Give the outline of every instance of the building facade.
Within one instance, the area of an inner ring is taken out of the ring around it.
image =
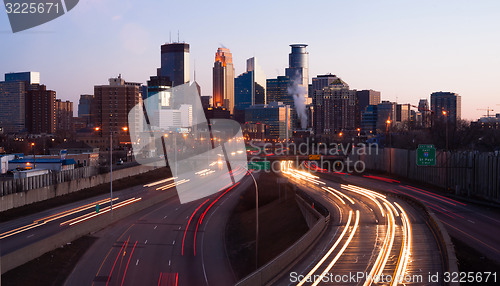
[[[306,97],[308,97],[309,73],[308,75],[309,58],[309,54],[306,49],[307,44],[290,44],[291,52],[289,55],[289,67],[285,69],[285,75],[289,77],[291,81],[298,85],[303,87]]]
[[[52,90],[47,90],[45,85],[32,86],[32,88],[27,92],[26,101],[26,126],[29,133],[36,134],[40,134],[44,133],[49,134],[55,134],[57,126],[56,109],[56,92]]]
[[[456,93],[450,92],[445,92],[439,91],[441,92],[435,92],[431,94],[431,109],[434,116],[433,120],[445,120],[445,116],[442,111],[446,111],[446,116],[449,118],[450,122],[454,123],[461,118],[461,96]]]
[[[234,83],[235,73],[232,59],[232,55],[229,49],[225,48],[218,48],[218,49],[215,55],[215,60],[213,70],[213,107],[223,107],[229,110],[231,114],[233,114],[235,101],[234,96]]]
[[[57,132],[62,131],[69,132],[73,131],[73,102],[69,101],[63,101],[59,99],[56,99],[56,130]]]
[[[285,140],[291,136],[291,109],[289,105],[284,104],[281,102],[271,102],[267,104],[259,104],[251,106],[245,110],[245,120],[249,127],[258,124],[263,124],[267,126],[266,134],[266,138],[278,141]]]
[[[169,78],[172,82],[172,86],[177,86],[186,83],[190,81],[189,74],[189,58],[190,48],[189,44],[185,43],[169,43],[161,46],[161,62],[160,75]]]
[[[356,90],[350,90],[348,84],[338,78],[320,91],[315,91],[314,108],[315,123],[314,130],[315,134],[319,136],[324,135],[329,136],[340,133],[342,131],[354,130],[356,121]]]

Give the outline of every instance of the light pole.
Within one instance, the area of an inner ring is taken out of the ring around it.
[[[391,120],[389,119],[386,121],[387,125],[387,129],[386,127],[388,138],[389,136],[389,145],[391,149],[389,151],[389,173],[392,173],[392,142],[392,137],[390,132],[390,128]]]
[[[33,141],[31,144],[31,147],[33,155],[34,163],[33,161],[34,165],[33,163],[33,169],[36,169],[36,156],[34,150],[35,143]]]
[[[445,141],[446,139],[446,147],[445,151],[446,157],[445,169],[446,173],[445,174],[446,178],[445,183],[446,193],[448,190],[448,150],[449,146],[448,139],[448,119],[449,117],[447,111],[443,110],[442,113],[443,115],[446,119],[445,123],[446,127],[445,126],[446,131],[445,136],[446,136]]]
[[[258,268],[258,251],[259,225],[259,213],[258,209],[259,205],[259,198],[258,187],[255,179],[251,171],[249,170],[248,172],[251,176],[254,182],[256,193],[256,252],[255,256],[256,264],[256,271]]]

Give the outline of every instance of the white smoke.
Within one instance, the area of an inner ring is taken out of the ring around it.
[[[298,84],[299,80],[297,76],[296,78],[292,80],[292,84],[288,87],[288,93],[293,97],[294,101],[295,108],[297,112],[299,118],[301,122],[301,128],[304,129],[307,127],[307,119],[306,104],[306,100],[305,96],[307,92],[307,88],[303,86]]]

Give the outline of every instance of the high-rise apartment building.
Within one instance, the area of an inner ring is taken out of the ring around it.
[[[189,75],[189,44],[183,43],[169,43],[161,46],[161,61],[160,76],[169,77],[172,82],[172,86],[177,86],[186,83],[190,82]]]
[[[315,91],[315,102],[314,111],[315,117],[314,124],[315,122],[314,130],[316,135],[331,135],[336,134],[342,131],[351,130],[355,130],[356,116],[356,90],[350,90],[348,84],[338,78],[320,91]]]
[[[44,133],[49,134],[54,134],[57,126],[56,109],[56,92],[52,90],[47,90],[46,85],[39,85],[31,87],[33,88],[27,92],[26,99],[26,126],[29,133],[36,134]]]
[[[235,73],[232,59],[232,55],[229,49],[225,48],[218,48],[218,49],[215,55],[215,61],[213,69],[213,103],[214,107],[226,107],[233,115],[235,101],[234,98],[234,83]]]
[[[439,91],[441,92],[435,92],[431,94],[431,109],[434,115],[434,120],[443,120],[445,115],[444,116],[443,111],[446,111],[446,116],[448,116],[449,120],[454,123],[461,118],[461,96],[456,93],[450,92],[445,92]]]
[[[131,124],[135,124],[140,121],[138,117],[136,121],[128,122],[128,112],[141,101],[139,86],[135,85],[129,85],[120,77],[109,79],[109,85],[100,85],[94,86],[94,97],[92,110],[96,110],[92,114],[92,118],[93,126],[100,130],[95,134],[103,138],[93,145],[104,150],[109,149],[109,141],[110,131],[118,135],[113,137],[113,146],[117,146],[120,144],[128,144],[129,140],[128,131],[123,131],[123,127],[132,128]],[[139,130],[138,126],[135,130]]]
[[[56,132],[63,131],[69,132],[73,130],[73,102],[69,101],[63,101],[59,99],[56,99]]]
[[[308,96],[309,74],[308,75],[309,57],[308,59],[309,54],[306,50],[307,44],[290,44],[291,49],[291,53],[289,55],[289,67],[285,69],[285,75],[289,77],[291,81],[298,85],[303,87],[306,98]]]

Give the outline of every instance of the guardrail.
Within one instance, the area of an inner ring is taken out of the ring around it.
[[[330,213],[326,217],[321,214],[302,198],[298,195],[296,195],[297,202],[302,209],[309,211],[311,215],[317,217],[317,221],[312,226],[303,236],[287,249],[275,258],[241,280],[235,285],[240,286],[247,286],[268,285],[280,277],[295,264],[293,263],[306,252],[324,231],[330,219]]]

